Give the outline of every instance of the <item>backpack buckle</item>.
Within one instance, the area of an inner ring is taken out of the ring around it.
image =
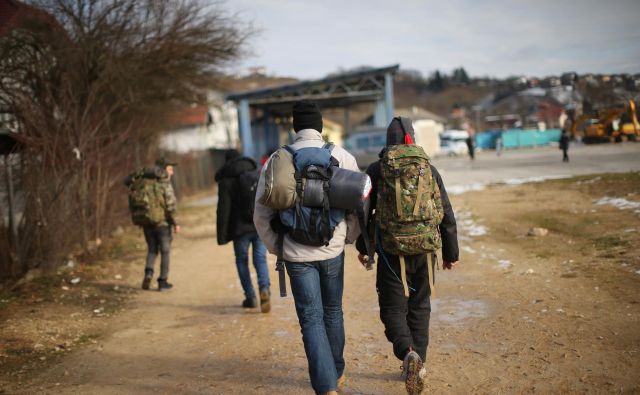
[[[398,178],[402,176],[401,175],[402,173],[400,169],[394,169],[394,177]]]

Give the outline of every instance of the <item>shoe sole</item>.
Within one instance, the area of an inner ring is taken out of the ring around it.
[[[142,285],[142,289],[145,290],[149,290],[150,286],[151,278],[144,278]]]
[[[421,394],[424,388],[424,381],[420,376],[420,372],[423,366],[423,362],[418,359],[411,359],[408,365],[406,381],[405,383],[407,392],[410,395],[417,395]]]

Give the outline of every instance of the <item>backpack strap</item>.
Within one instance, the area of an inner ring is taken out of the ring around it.
[[[399,257],[400,264],[401,280],[403,286],[404,292],[405,297],[409,298],[409,291],[407,281],[406,270],[406,266],[405,257],[401,255]]]
[[[279,281],[280,297],[287,297],[286,283],[285,272],[285,268],[283,255],[284,241],[284,233],[279,233],[277,241],[277,253],[276,270],[279,274]]]
[[[331,142],[328,142],[324,144],[322,148],[329,150],[331,153],[335,147],[335,144]],[[339,167],[340,163],[332,154],[331,159],[331,166]]]
[[[413,212],[413,215],[416,216],[419,214],[420,205],[422,202],[422,197],[425,191],[425,174],[426,170],[425,169],[421,167],[419,171],[419,172],[416,201]]]
[[[331,232],[330,227],[330,216],[329,193],[330,185],[328,180],[323,180],[323,195],[324,193],[323,202],[323,207],[322,211],[323,216],[321,220],[322,229],[323,235],[323,240],[325,241],[325,245],[328,246],[330,241]]]
[[[395,176],[395,191],[397,215],[400,217],[402,217],[401,193],[402,192],[399,173],[398,175],[397,173]]]
[[[434,282],[433,257],[433,253],[429,252],[428,254],[427,252],[427,258],[428,274],[429,278],[430,296],[431,298],[435,298],[435,289]]]

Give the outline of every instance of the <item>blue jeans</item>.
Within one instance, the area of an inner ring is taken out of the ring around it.
[[[253,262],[257,275],[259,288],[261,289],[270,287],[268,268],[266,259],[267,253],[267,249],[256,233],[251,233],[236,237],[233,241],[237,269],[241,284],[246,298],[255,298],[256,294],[252,284],[248,262],[249,261],[248,250],[251,243],[253,245],[252,252],[253,258]]]
[[[318,393],[322,393],[337,390],[337,379],[343,374],[345,365],[343,354],[345,339],[342,305],[342,299],[344,283],[344,252],[338,256],[328,260],[302,263],[294,262],[286,262],[286,268],[290,278],[291,288],[302,333],[312,387]]]

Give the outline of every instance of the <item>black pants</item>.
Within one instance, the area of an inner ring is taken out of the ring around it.
[[[568,151],[567,149],[563,149],[562,152],[563,150],[563,162],[569,162]]]
[[[421,357],[425,361],[429,337],[429,324],[431,308],[427,261],[427,255],[405,256],[407,282],[409,287],[409,298],[405,297],[403,285],[401,281],[400,262],[398,256],[386,254],[387,261],[382,257],[378,258],[376,287],[377,286],[380,310],[380,317],[385,327],[385,334],[387,338],[393,345],[394,355],[402,361],[410,347]],[[432,261],[435,267],[436,257],[434,253]]]
[[[161,257],[160,271],[160,275],[159,279],[164,280],[168,278],[170,255],[170,250],[172,238],[172,229],[168,226],[162,226],[158,227],[143,227],[144,234],[148,249],[148,253],[146,259],[145,274],[150,272],[153,273],[156,256],[160,253]]]

